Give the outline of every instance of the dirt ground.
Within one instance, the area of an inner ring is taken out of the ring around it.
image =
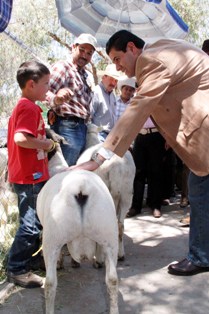
[[[125,242],[126,258],[124,262],[119,262],[117,268],[119,280],[119,310],[120,314],[203,314],[208,313],[209,306],[208,289],[209,273],[204,273],[193,276],[185,277],[173,276],[167,273],[167,267],[170,262],[184,258],[186,255],[188,247],[188,238],[189,228],[183,228],[179,222],[179,220],[184,213],[179,207],[178,203],[169,206],[163,207],[163,216],[158,219],[153,218],[149,210],[145,208],[142,214],[130,219],[125,219],[125,234],[124,238]],[[65,268],[58,272],[58,285],[56,297],[55,314],[103,314],[109,312],[109,306],[108,297],[104,280],[105,276],[105,269],[94,269],[89,261],[84,262],[79,269],[71,269],[69,256],[65,256]],[[14,286],[5,282],[1,285],[0,296],[1,303],[0,310],[0,314],[15,314],[19,313],[26,314],[38,314],[44,313],[44,288],[30,289],[14,288]],[[9,297],[5,298],[8,292]]]

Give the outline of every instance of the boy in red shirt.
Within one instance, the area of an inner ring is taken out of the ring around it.
[[[32,255],[37,251],[40,245],[39,235],[42,228],[36,213],[36,204],[37,196],[44,184],[49,178],[48,168],[47,151],[53,150],[54,142],[46,138],[44,121],[41,114],[42,110],[35,102],[44,100],[48,89],[50,74],[49,69],[44,65],[35,61],[29,61],[22,64],[17,72],[17,80],[22,91],[22,96],[15,107],[9,120],[7,145],[8,147],[8,164],[9,182],[12,183],[14,190],[18,197],[19,221],[19,226],[9,253],[7,269],[8,273],[8,281],[27,288],[33,288],[42,286],[43,282],[41,277],[30,272],[33,263],[33,259]]]

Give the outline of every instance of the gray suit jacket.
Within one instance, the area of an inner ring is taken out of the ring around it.
[[[145,46],[144,50],[137,60],[135,74],[139,86],[136,96],[132,99],[131,103],[116,124],[104,143],[104,147],[112,151],[121,157],[128,148],[138,133],[149,116],[151,116],[157,127],[168,143],[192,171],[199,176],[203,176],[209,174],[209,57],[204,52],[192,45],[184,41],[163,39],[151,44]]]

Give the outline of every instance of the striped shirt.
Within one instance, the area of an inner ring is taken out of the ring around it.
[[[91,89],[87,82],[87,78],[88,74],[84,69],[78,69],[75,64],[72,63],[72,60],[68,61],[60,61],[55,64],[51,70],[50,83],[49,91],[47,95],[47,99],[51,108],[60,116],[67,114],[81,118],[85,120],[88,120],[90,116],[90,104],[93,94]],[[61,88],[69,88],[73,93],[73,95],[69,101],[62,104],[63,105],[55,106],[53,101],[56,94]]]
[[[122,97],[118,97],[116,101],[116,120],[120,119],[119,118],[125,110],[128,105],[130,104],[130,100],[125,103],[123,101],[121,98]]]

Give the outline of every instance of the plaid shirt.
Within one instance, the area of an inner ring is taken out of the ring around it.
[[[51,108],[59,115],[62,116],[65,114],[76,116],[85,120],[88,120],[90,116],[90,104],[93,94],[91,89],[87,82],[87,78],[88,74],[84,69],[79,69],[70,61],[59,61],[52,67],[51,71],[50,84],[49,91],[47,95],[47,99]],[[59,106],[55,106],[53,102],[55,96],[58,91],[63,88],[70,88],[74,95],[69,102],[66,102]]]
[[[0,3],[0,32],[3,32],[6,28],[9,23],[11,16],[13,0],[1,0]]]
[[[125,103],[123,101],[121,98],[122,97],[118,97],[116,101],[116,120],[120,119],[119,118],[125,110],[128,105],[130,104],[130,100]]]

